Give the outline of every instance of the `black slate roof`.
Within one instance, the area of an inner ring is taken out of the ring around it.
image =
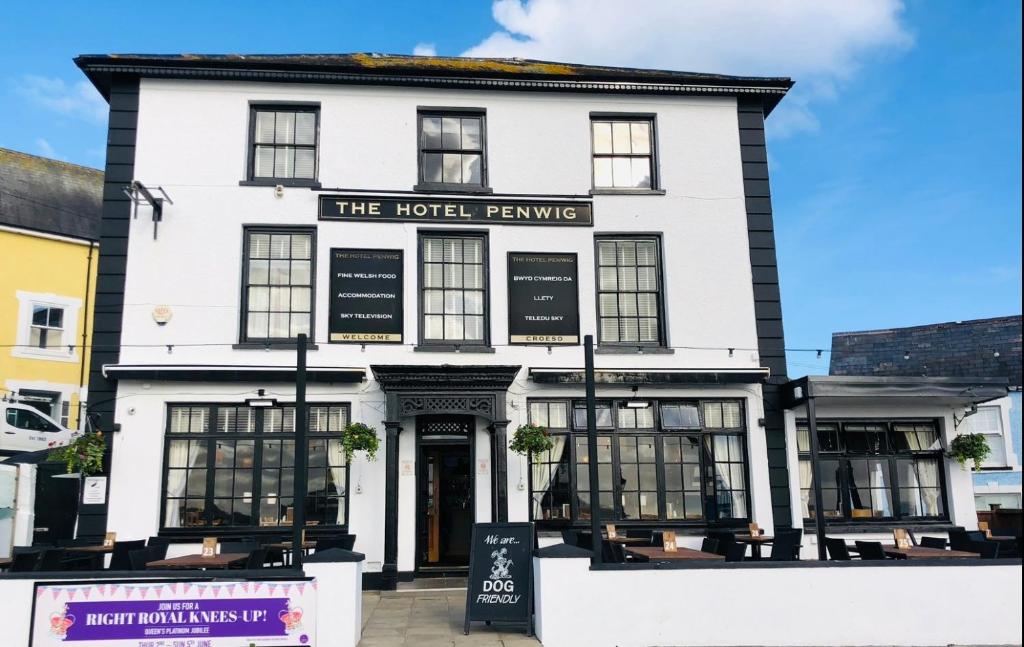
[[[901,328],[833,333],[829,375],[866,376],[912,376],[1006,378],[1012,388],[1020,388],[1022,383],[1022,317],[1011,316]]]
[[[99,237],[102,205],[103,171],[65,162],[0,148],[0,225],[8,226],[96,241]]]
[[[756,94],[762,96],[768,113],[794,83],[788,77],[757,77],[590,65],[511,58],[486,58],[418,56],[371,53],[346,53],[342,54],[119,54],[81,55],[74,60],[105,97],[109,97],[112,74],[232,80],[269,80],[322,83],[337,82],[377,84],[418,85],[464,88],[523,90],[549,89],[566,91],[671,92],[673,86],[686,87],[691,94]]]

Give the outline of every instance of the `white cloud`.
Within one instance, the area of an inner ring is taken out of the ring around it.
[[[60,78],[50,78],[33,75],[24,75],[17,86],[18,93],[40,106],[56,112],[94,122],[104,122],[108,113],[108,106],[102,97],[88,81],[80,81],[70,85]]]
[[[437,51],[434,43],[417,43],[413,50],[413,55],[418,56],[437,56]]]
[[[463,54],[467,56],[527,58],[582,63],[747,75],[790,76],[799,83],[768,122],[776,136],[819,127],[810,106],[815,101],[834,99],[844,82],[872,57],[911,46],[912,38],[901,23],[902,5],[901,0],[858,0],[854,2],[823,2],[819,0],[778,0],[757,3],[746,0],[637,0],[627,5],[614,0],[495,0],[492,7],[494,19],[503,27]]]
[[[37,149],[42,156],[55,159],[61,159],[61,156],[58,155],[52,145],[44,138],[38,138],[36,141],[36,145]]]

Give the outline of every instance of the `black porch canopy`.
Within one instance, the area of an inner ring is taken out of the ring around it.
[[[817,405],[867,404],[886,405],[927,405],[971,409],[979,404],[1006,396],[1008,392],[1008,380],[1003,378],[937,377],[818,376],[806,376],[783,385],[783,402],[786,409],[806,407],[815,511],[824,510],[822,495],[816,410]],[[825,561],[827,557],[825,544],[826,528],[824,514],[814,514],[819,559]]]
[[[507,491],[507,440],[506,393],[521,367],[505,365],[446,365],[370,365],[371,370],[385,395],[386,416],[384,423],[386,435],[385,456],[386,479],[384,560],[382,566],[382,588],[386,590],[397,588],[398,522],[398,488],[399,478],[398,437],[402,430],[401,419],[423,415],[446,414],[479,416],[488,421],[491,435],[492,517],[499,522],[508,521]]]

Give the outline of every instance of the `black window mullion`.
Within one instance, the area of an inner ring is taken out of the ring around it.
[[[663,439],[659,418],[656,411],[654,417],[655,429],[654,427],[655,467],[656,471],[658,520],[662,521],[667,520],[667,512],[665,470],[666,468],[664,460]],[[685,517],[685,497],[684,499],[684,519]],[[682,451],[681,445],[679,450]],[[682,478],[682,471],[680,475]]]
[[[216,429],[216,421],[219,408],[216,406],[210,406],[207,410],[210,422],[208,426],[206,487],[204,513],[204,521],[206,526],[211,526],[214,503],[215,476],[216,464],[216,444],[218,440]],[[186,485],[186,496],[187,494],[187,483]]]
[[[252,488],[251,517],[254,526],[258,527],[261,525],[260,510],[262,494],[263,439],[262,427],[264,410],[260,408],[255,408],[253,419],[254,428],[252,434],[254,440],[252,476],[253,484]]]

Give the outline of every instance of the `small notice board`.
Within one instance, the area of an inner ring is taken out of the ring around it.
[[[534,529],[532,523],[521,522],[517,523],[477,523],[473,525],[467,593],[464,633],[468,634],[471,621],[495,622],[524,625],[529,636],[533,633],[532,612],[533,608],[532,591],[532,559],[534,544]]]

